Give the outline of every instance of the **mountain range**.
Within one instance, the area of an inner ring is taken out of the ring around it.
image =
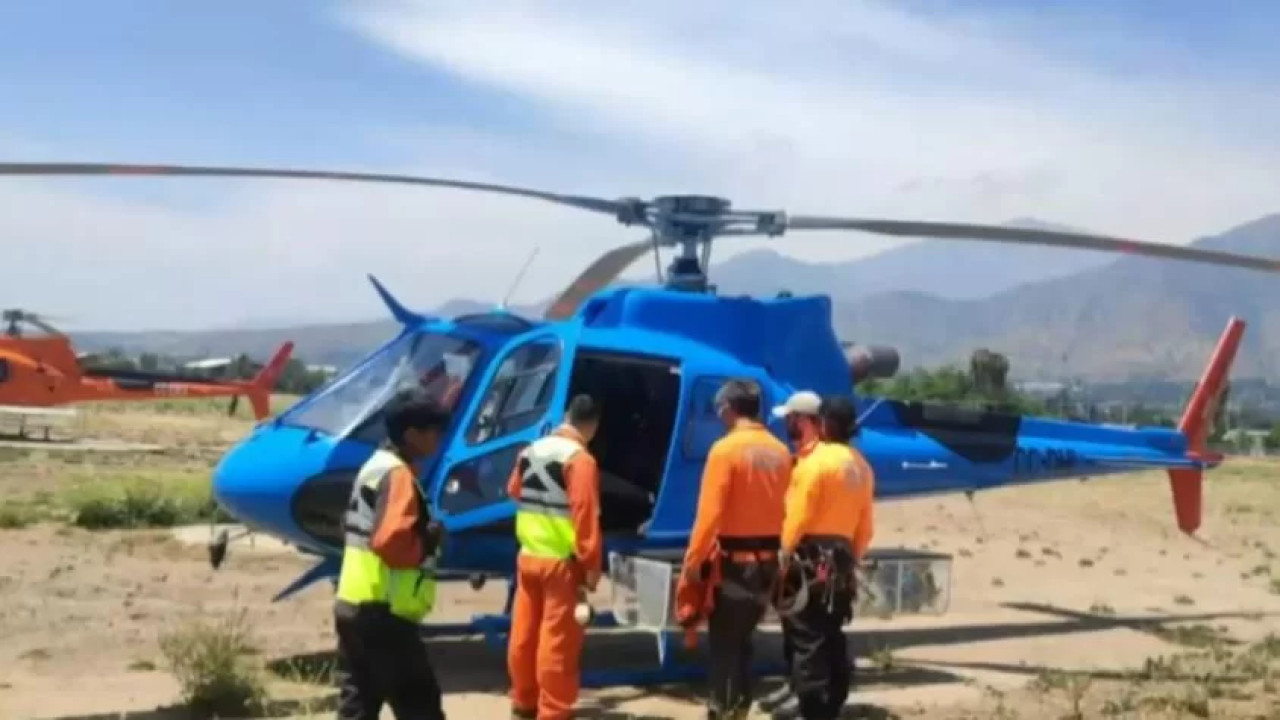
[[[822,264],[801,262],[768,250],[748,252],[712,265],[711,278],[721,294],[826,293],[832,297],[835,329],[844,340],[897,346],[906,368],[964,361],[979,346],[999,351],[1009,358],[1013,375],[1026,379],[1078,378],[1095,381],[1142,379],[1185,380],[1197,377],[1229,315],[1245,318],[1249,325],[1233,375],[1280,381],[1280,292],[1280,278],[1253,271],[1091,252],[990,243],[929,240],[915,242],[860,260]],[[296,354],[309,362],[344,366],[355,361],[398,331],[393,321],[190,332],[75,333],[77,348],[90,352],[116,346],[127,351],[187,356],[227,355],[242,352],[264,358],[286,337],[297,342]],[[1280,215],[1275,213],[1193,242],[1193,246],[1280,258]],[[492,306],[460,298],[432,311],[448,315],[488,310]],[[1028,227],[1071,229],[1030,218],[1008,223]],[[510,309],[521,314],[537,314],[546,303]]]

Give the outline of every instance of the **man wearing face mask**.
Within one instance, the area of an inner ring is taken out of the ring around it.
[[[821,439],[821,424],[819,418],[821,399],[818,394],[807,390],[793,393],[785,403],[772,409],[773,417],[784,419],[787,435],[796,452],[792,461],[793,465],[797,460],[810,454]],[[784,616],[782,620],[783,651],[788,680],[777,690],[761,699],[758,704],[762,711],[771,712],[787,703],[793,695],[791,680],[794,651],[790,621]]]

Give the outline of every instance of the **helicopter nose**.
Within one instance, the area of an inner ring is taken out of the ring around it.
[[[307,480],[323,472],[333,444],[311,433],[294,428],[262,428],[230,449],[214,470],[211,489],[217,502],[238,521],[249,527],[274,534],[301,545],[316,545],[317,539],[298,523],[296,499]]]

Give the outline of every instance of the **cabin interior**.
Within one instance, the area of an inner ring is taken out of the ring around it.
[[[601,425],[589,446],[601,469],[602,530],[609,534],[640,532],[651,516],[667,463],[680,397],[680,377],[677,364],[665,360],[583,351],[578,354],[573,365],[568,398],[584,391],[596,398],[602,405]]]

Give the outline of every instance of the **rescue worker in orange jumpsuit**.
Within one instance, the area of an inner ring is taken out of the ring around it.
[[[344,519],[345,543],[334,607],[337,647],[337,673],[340,695],[337,717],[341,720],[377,720],[384,702],[390,705],[397,719],[444,718],[441,693],[418,626],[434,605],[436,587],[435,560],[441,537],[440,527],[431,521],[417,482],[414,464],[435,453],[450,416],[426,390],[416,388],[397,394],[386,407],[384,417],[389,447],[377,450],[358,472]]]
[[[767,608],[776,575],[784,500],[791,467],[790,451],[761,422],[761,393],[758,385],[748,380],[729,380],[714,398],[716,412],[729,429],[727,434],[711,446],[702,478],[696,514],[683,563],[681,583],[713,583],[708,623],[710,692],[708,718],[745,718],[752,700],[751,673],[754,634]]]
[[[807,720],[833,720],[839,716],[850,692],[852,669],[843,626],[852,619],[856,590],[855,568],[867,551],[873,531],[874,472],[863,456],[849,445],[856,433],[856,412],[850,397],[832,396],[824,399],[819,412],[823,439],[801,451],[793,471],[781,541],[781,561],[784,573],[800,573],[807,593],[800,594],[790,616],[790,635],[794,650],[792,680],[795,698],[773,712],[773,718],[803,718]]]
[[[583,593],[595,590],[602,571],[602,537],[599,521],[599,468],[587,447],[599,426],[600,408],[589,395],[578,395],[570,401],[565,422],[549,435],[535,441],[521,452],[508,484],[508,495],[518,503],[515,532],[521,548],[517,561],[517,580],[508,649],[512,717],[560,720],[571,717],[579,693],[580,663],[585,629],[575,618],[575,609]]]
[[[796,450],[796,456],[791,459],[793,467],[799,456],[811,453],[821,437],[819,414],[822,398],[814,391],[802,390],[791,395],[785,403],[772,409],[772,415],[784,421],[788,438]],[[784,705],[794,694],[789,681],[793,666],[794,647],[791,638],[791,624],[788,617],[782,616],[781,621],[784,660],[788,680],[774,692],[762,698],[758,704],[762,711],[768,713]]]

